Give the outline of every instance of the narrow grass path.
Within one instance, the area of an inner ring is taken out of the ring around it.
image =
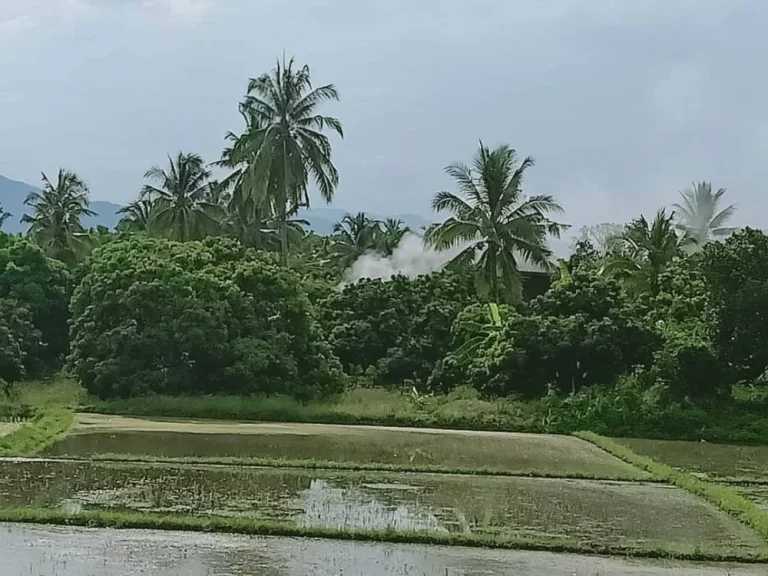
[[[160,456],[104,453],[85,456],[50,456],[45,458],[54,461],[154,464],[175,466],[192,465],[199,465],[221,467],[240,467],[319,470],[332,470],[356,472],[368,471],[375,472],[399,472],[403,473],[478,476],[541,478],[587,480],[598,480],[633,483],[637,482],[654,483],[666,482],[639,470],[637,476],[630,476],[626,474],[584,473],[576,471],[550,472],[536,469],[518,470],[507,470],[496,468],[475,467],[471,468],[422,464],[392,464],[372,462],[353,462],[305,459],[295,459],[213,456],[167,457]]]
[[[655,461],[650,458],[635,453],[632,449],[609,438],[601,436],[591,432],[579,432],[576,436],[592,443],[609,453],[649,473],[659,480],[669,483],[703,498],[720,509],[730,514],[756,531],[764,540],[768,541],[768,510],[763,510],[754,503],[726,486],[705,481],[689,473]]]
[[[19,428],[7,435],[0,437],[0,456],[32,456],[39,453],[59,439],[65,437],[74,421],[74,411],[64,408],[52,408],[42,412],[33,418],[23,423]]]
[[[409,531],[312,528],[299,526],[294,523],[258,520],[244,517],[207,516],[186,514],[161,514],[145,512],[85,511],[72,514],[59,510],[29,508],[15,509],[0,509],[0,522],[15,522],[75,526],[169,530],[274,536],[303,537],[375,542],[406,543],[539,551],[707,562],[767,563],[768,553],[720,554],[699,550],[689,553],[675,552],[661,548],[640,545],[636,546],[604,545],[587,542],[577,542],[560,540],[555,537],[542,537],[518,535],[510,536],[500,536],[454,533],[414,532]]]

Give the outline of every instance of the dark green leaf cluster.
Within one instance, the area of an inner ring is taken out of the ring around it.
[[[759,230],[745,229],[721,243],[711,243],[705,247],[702,257],[702,270],[709,292],[709,298],[715,319],[713,339],[721,360],[733,379],[755,380],[768,369],[768,236]]]
[[[128,396],[150,393],[182,394],[203,393],[282,393],[302,397],[334,392],[342,383],[338,368],[313,319],[311,306],[296,275],[278,264],[274,256],[245,248],[232,239],[216,238],[184,243],[135,236],[110,243],[94,251],[86,265],[87,270],[73,296],[71,305],[73,314],[71,363],[74,371],[89,391],[103,397]]]
[[[374,369],[376,383],[397,384],[409,379],[425,382],[436,364],[450,349],[451,327],[458,313],[467,305],[476,300],[472,276],[445,272],[416,278],[397,276],[389,280],[365,280],[345,286],[343,290],[330,296],[322,305],[322,320],[334,352],[345,368],[351,371]]]
[[[0,343],[2,360],[0,364],[0,379],[13,380],[26,376],[34,376],[59,366],[68,350],[68,304],[71,282],[71,275],[62,263],[46,257],[42,250],[27,239],[8,235],[0,232]]]

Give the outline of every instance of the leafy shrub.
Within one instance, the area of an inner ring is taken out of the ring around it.
[[[714,344],[721,362],[731,370],[732,381],[755,379],[768,368],[768,236],[759,230],[746,229],[733,235],[721,243],[709,243],[704,250],[702,260],[702,269],[715,319],[714,326]]]
[[[409,378],[425,382],[436,364],[448,351],[451,339],[451,327],[458,312],[475,299],[474,284],[472,276],[443,272],[414,279],[400,276],[387,280],[364,280],[345,286],[341,292],[331,295],[322,305],[322,319],[334,352],[348,371],[355,372],[354,366],[364,370],[375,366],[377,383],[394,384]]]
[[[32,316],[28,309],[22,306],[15,300],[0,298],[0,381],[5,380],[12,382],[21,379],[27,374],[30,362],[34,362],[40,358],[40,332],[32,325]]]
[[[532,301],[527,315],[509,315],[499,331],[489,334],[477,354],[470,358],[447,357],[430,380],[459,381],[462,375],[475,386],[490,395],[518,394],[531,399],[554,390],[575,393],[583,387],[595,384],[611,384],[621,374],[628,372],[635,366],[649,364],[659,338],[638,322],[617,284],[612,281],[577,273],[566,281],[556,283],[548,292]]]
[[[71,275],[62,263],[48,258],[41,249],[26,239],[5,234],[0,231],[0,299],[14,301],[13,308],[26,310],[17,312],[30,322],[38,333],[35,346],[28,347],[23,361],[29,376],[60,365],[68,351],[68,302],[71,285]],[[18,334],[13,338],[18,341],[27,339],[30,334]],[[6,310],[12,305],[6,304]]]
[[[72,299],[72,368],[89,392],[104,397],[125,397],[150,393],[177,394],[208,393],[284,393],[302,397],[333,392],[342,384],[336,361],[320,336],[298,277],[278,264],[274,256],[246,249],[233,240],[212,237],[200,242],[179,243],[135,236],[110,243],[94,251]]]

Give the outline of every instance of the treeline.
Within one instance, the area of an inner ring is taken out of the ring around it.
[[[378,222],[362,214],[345,218],[329,238],[307,233],[294,215],[308,203],[307,189],[311,180],[329,200],[338,180],[325,130],[343,133],[338,119],[317,115],[317,106],[338,96],[332,85],[312,89],[308,67],[295,69],[291,61],[251,82],[240,106],[247,128],[232,136],[219,164],[232,170],[223,181],[213,181],[208,167],[195,155],[178,153],[165,168],[152,168],[138,200],[127,207],[117,231],[83,229],[79,219],[89,213],[88,189],[78,176],[65,170],[28,199],[30,231],[24,238],[0,234],[0,379],[11,382],[67,367],[93,393],[105,398],[153,394],[288,394],[301,399],[331,395],[356,384],[409,388],[423,395],[469,385],[486,397],[518,397],[544,403],[546,417],[579,414],[605,414],[604,421],[647,413],[655,423],[673,406],[734,406],[748,397],[755,401],[768,397],[768,341],[763,337],[768,313],[768,238],[758,230],[736,231],[726,226],[736,208],[720,206],[725,192],[700,182],[682,193],[681,203],[623,225],[604,225],[582,230],[569,258],[555,263],[547,241],[567,227],[553,218],[562,211],[552,196],[525,196],[522,179],[534,160],[518,158],[513,148],[481,146],[471,164],[451,164],[446,170],[456,182],[456,190],[437,192],[432,206],[449,217],[423,231],[424,246],[452,253],[443,270],[433,275],[342,284],[345,270],[368,251],[391,255],[407,230],[398,222]]]

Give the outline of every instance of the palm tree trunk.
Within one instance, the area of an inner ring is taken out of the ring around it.
[[[288,196],[288,179],[287,156],[285,141],[283,143],[283,196],[280,209],[279,222],[279,228],[281,251],[281,260],[283,265],[287,267],[288,263],[287,220]]]
[[[500,302],[499,296],[500,296],[499,290],[498,273],[496,255],[495,250],[490,249],[488,254],[490,274],[490,290],[492,297],[496,303]]]

